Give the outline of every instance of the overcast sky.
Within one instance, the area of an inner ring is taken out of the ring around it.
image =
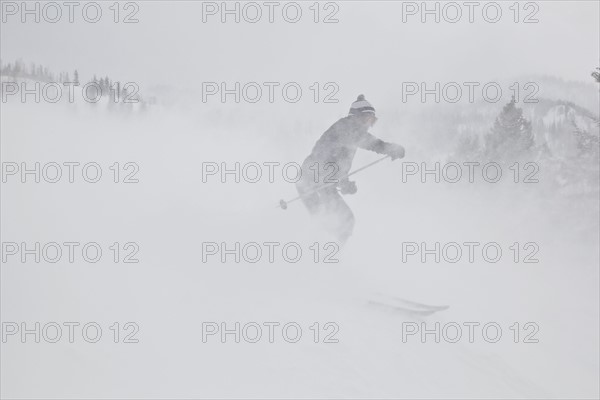
[[[545,74],[586,81],[592,69],[599,65],[599,1],[540,1],[535,16],[540,23],[513,23],[514,14],[509,8],[513,2],[501,2],[503,15],[497,24],[484,22],[481,5],[474,10],[474,23],[468,23],[468,8],[463,6],[461,20],[454,24],[443,21],[435,23],[430,15],[427,23],[420,23],[420,14],[407,16],[407,22],[403,22],[402,2],[370,1],[336,2],[338,24],[313,23],[312,2],[300,2],[303,14],[298,24],[286,23],[282,17],[282,3],[274,12],[275,23],[267,22],[268,7],[262,7],[263,15],[259,23],[235,22],[220,23],[220,14],[208,17],[208,22],[202,23],[202,2],[138,1],[139,10],[135,15],[139,23],[128,24],[112,22],[111,2],[101,2],[103,13],[100,22],[93,24],[83,21],[80,8],[75,10],[75,23],[67,22],[68,9],[64,6],[62,19],[54,24],[42,21],[21,23],[19,15],[2,15],[8,20],[1,26],[1,56],[4,63],[20,58],[49,66],[54,71],[78,69],[83,80],[95,73],[110,76],[117,80],[175,86],[194,86],[203,81],[237,80],[256,81],[336,81],[352,87],[377,87],[388,90],[403,81],[437,81],[486,80],[525,74]],[[519,19],[536,10],[531,7],[520,11]],[[326,10],[321,8],[320,18],[336,10],[333,6]],[[120,19],[132,11],[121,9]],[[453,16],[455,11],[447,8],[448,15]]]

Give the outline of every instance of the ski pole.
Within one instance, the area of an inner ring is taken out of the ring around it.
[[[387,155],[349,173],[345,175],[338,179],[338,182],[334,182],[322,185],[307,192],[290,200],[286,201],[283,199],[280,200],[279,205],[275,208],[280,208],[286,211],[288,204],[296,201],[302,198],[317,192],[321,190],[338,184],[340,179],[345,179],[357,173],[378,163],[391,156]]]

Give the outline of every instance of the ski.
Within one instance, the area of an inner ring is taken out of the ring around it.
[[[369,301],[368,304],[372,306],[407,315],[412,316],[428,316],[442,310],[437,310],[431,309],[427,310],[423,309],[413,309],[385,303],[380,302],[376,301]]]
[[[370,300],[368,304],[393,310],[407,314],[426,316],[437,312],[446,310],[450,307],[446,305],[431,305],[417,302],[394,296],[387,296],[377,293],[376,296],[378,300]]]
[[[430,305],[422,303],[420,303],[408,300],[398,297],[392,297],[393,300],[399,303],[403,303],[403,304],[417,308],[437,311],[441,311],[445,310],[449,308],[449,306],[445,305],[441,306],[435,305]]]

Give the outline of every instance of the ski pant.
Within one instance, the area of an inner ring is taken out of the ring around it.
[[[302,171],[302,177],[296,184],[297,189],[302,201],[312,216],[318,217],[322,218],[327,230],[335,236],[340,245],[345,243],[351,235],[353,231],[355,221],[353,213],[342,197],[338,192],[337,186],[333,185],[311,193],[311,192],[324,184],[320,182],[316,182],[311,178],[315,175],[303,166]]]

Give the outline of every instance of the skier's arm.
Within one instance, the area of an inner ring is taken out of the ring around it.
[[[403,158],[405,153],[404,147],[400,145],[383,141],[377,138],[373,135],[367,132],[362,135],[358,143],[358,147],[381,154],[386,154],[390,156],[393,160],[397,158]]]

